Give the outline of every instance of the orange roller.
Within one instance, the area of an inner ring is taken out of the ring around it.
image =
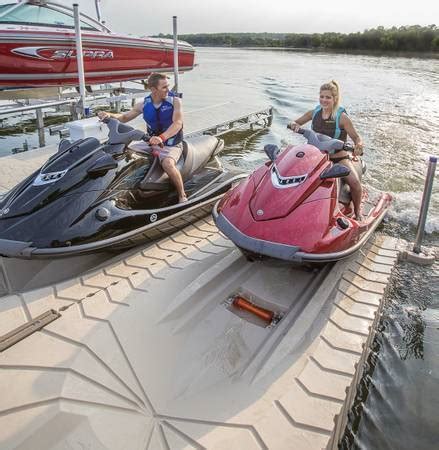
[[[269,323],[273,321],[274,316],[274,312],[268,310],[260,307],[243,298],[237,295],[231,304],[236,307],[251,313],[255,315],[261,319]]]

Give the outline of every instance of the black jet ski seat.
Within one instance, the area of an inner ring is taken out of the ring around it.
[[[183,141],[183,149],[182,154],[176,165],[182,176],[183,181],[185,181],[193,176],[199,169],[203,168],[212,156],[220,152],[224,146],[224,142],[213,136],[207,135],[200,135],[202,136],[193,137]],[[170,181],[168,176],[164,171],[160,164],[158,156],[156,157],[144,178],[139,185],[140,189],[145,190],[168,190],[170,187]],[[215,148],[214,152],[212,154],[212,148]]]

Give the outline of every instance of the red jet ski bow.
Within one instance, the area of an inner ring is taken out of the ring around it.
[[[281,153],[275,145],[267,145],[264,150],[271,159],[225,195],[214,207],[213,218],[219,230],[235,243],[248,256],[269,257],[297,263],[335,261],[349,256],[362,247],[382,220],[390,205],[392,197],[384,192],[372,201],[364,189],[362,205],[364,217],[360,222],[353,217],[349,187],[343,180],[351,171],[343,164],[334,164],[328,156],[342,150],[353,150],[352,146],[342,141],[318,134],[310,130],[299,130],[307,139],[307,144],[286,147]],[[365,165],[360,158],[353,157],[352,163],[360,179],[365,171]]]

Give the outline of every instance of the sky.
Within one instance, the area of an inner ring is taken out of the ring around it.
[[[195,33],[236,32],[274,32],[289,33],[340,32],[344,33],[362,31],[382,25],[386,27],[418,24],[422,25],[439,24],[439,0],[421,0],[406,2],[402,0],[339,0],[333,3],[326,0],[312,0],[299,2],[291,0],[272,0],[266,1],[246,0],[101,0],[102,15],[111,29],[115,31],[139,35],[168,34],[172,34],[172,15],[178,15],[178,34]],[[76,0],[82,11],[95,14],[94,0]],[[74,0],[54,0],[71,6]],[[13,2],[15,0],[0,0],[0,3]]]

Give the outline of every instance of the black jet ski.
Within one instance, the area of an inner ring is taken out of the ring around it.
[[[107,122],[110,131],[108,141],[102,145],[96,138],[87,138],[73,142],[62,140],[57,151],[40,169],[24,180],[0,199],[0,256],[31,259],[72,256],[98,251],[128,248],[170,233],[210,213],[212,205],[237,181],[243,178],[246,174],[228,172],[224,170],[217,156],[224,146],[223,141],[213,136],[204,135],[187,139],[184,143],[183,153],[177,165],[182,174],[188,201],[179,205],[176,192],[160,165],[158,159],[150,152],[130,149],[129,144],[136,140],[150,140],[145,133],[110,118]]]

